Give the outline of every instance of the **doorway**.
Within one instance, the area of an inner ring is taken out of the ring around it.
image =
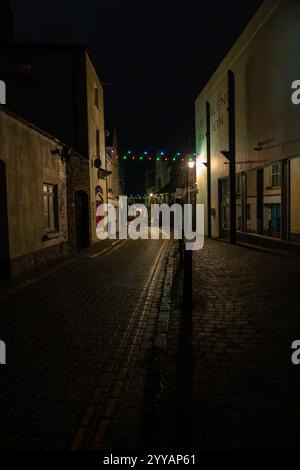
[[[88,196],[85,191],[80,190],[75,193],[76,222],[77,249],[81,249],[89,246],[89,213]]]

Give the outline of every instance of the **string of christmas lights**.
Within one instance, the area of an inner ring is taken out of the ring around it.
[[[143,152],[142,154],[138,153],[133,153],[132,151],[128,151],[128,152],[116,158],[125,162],[128,161],[143,162],[147,161],[150,162],[154,161],[171,162],[176,162],[181,161],[183,162],[187,160],[193,160],[196,156],[196,154],[190,155],[192,154],[184,154],[180,153],[172,154],[168,154],[164,152],[158,152],[155,156],[150,154],[147,152]]]

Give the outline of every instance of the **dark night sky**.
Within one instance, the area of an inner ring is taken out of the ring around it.
[[[81,2],[72,0],[11,0],[15,22],[15,39],[19,42],[48,42],[77,44],[87,44],[93,56],[102,82],[112,83],[112,87],[105,87],[106,97],[106,120],[116,124],[120,150],[124,151],[131,148],[137,151],[162,149],[170,152],[194,150],[194,99],[261,3],[261,0],[245,0],[241,2],[231,0],[210,2],[186,0],[179,2],[166,0],[156,1],[86,0]]]

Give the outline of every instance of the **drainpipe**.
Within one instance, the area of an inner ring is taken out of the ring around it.
[[[209,240],[212,236],[211,227],[211,118],[210,120],[211,110],[210,103],[206,101],[206,123],[207,155],[207,209],[208,231],[208,236]]]
[[[230,243],[235,245],[236,241],[236,129],[235,106],[235,75],[230,69],[228,72],[228,136],[229,150],[220,152],[229,160],[229,170],[230,192]]]

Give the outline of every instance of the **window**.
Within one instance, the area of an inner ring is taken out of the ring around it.
[[[281,232],[281,204],[279,203],[264,204],[264,235],[269,237],[280,238]]]
[[[94,103],[97,108],[99,108],[99,91],[97,86],[95,86],[94,91]]]
[[[58,206],[57,187],[56,185],[44,184],[43,189],[44,211],[44,226],[46,231],[49,232],[58,231],[58,209],[57,211]]]
[[[96,154],[97,158],[100,158],[100,133],[99,129],[96,129]]]
[[[297,243],[300,243],[300,158],[295,158],[290,161],[290,241]]]
[[[275,164],[273,164],[271,168],[271,187],[274,188],[281,187],[281,164],[279,163]]]
[[[277,238],[281,238],[281,200],[282,196],[281,191],[281,163],[276,163],[266,167],[261,171],[263,175],[263,179],[261,195],[261,204],[263,208],[262,214],[263,222],[263,228],[260,233],[266,236]],[[267,185],[270,180],[271,186]]]
[[[225,179],[220,180],[220,184],[221,210],[220,217],[221,215],[221,229],[226,230],[230,228],[230,199],[229,182],[229,178],[225,178]]]
[[[251,171],[247,172],[246,177],[246,218],[246,231],[249,233],[257,233],[257,173],[256,169]]]
[[[242,201],[242,175],[240,174],[236,176],[236,230],[241,232],[242,228],[242,212],[243,214]]]

